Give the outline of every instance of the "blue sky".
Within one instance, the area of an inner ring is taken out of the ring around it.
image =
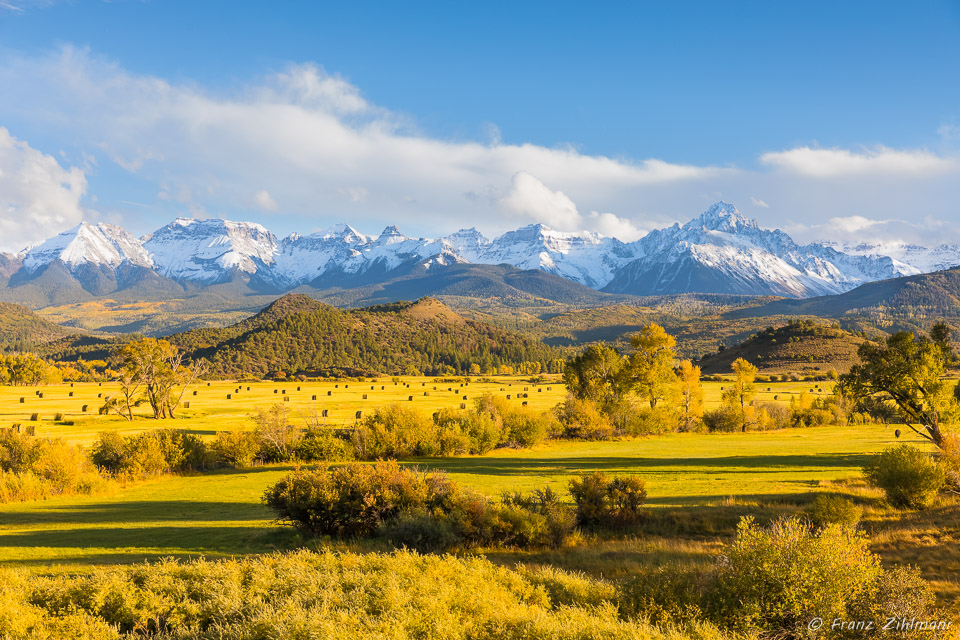
[[[7,213],[0,229],[8,250],[86,219],[120,223],[142,234],[180,215],[215,215],[261,222],[279,233],[314,230],[345,220],[370,233],[394,221],[410,235],[434,235],[473,225],[490,234],[537,220],[562,229],[586,228],[631,239],[653,227],[690,218],[721,197],[769,227],[779,226],[803,239],[958,241],[957,197],[960,193],[960,2],[853,2],[421,3],[268,3],[0,0],[0,128],[0,201]],[[42,166],[52,186],[23,180]]]

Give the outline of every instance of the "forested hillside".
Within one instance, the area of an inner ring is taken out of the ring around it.
[[[265,376],[282,372],[287,375],[305,374],[364,373],[404,374],[487,373],[510,367],[518,371],[533,372],[559,366],[551,363],[562,356],[561,352],[538,341],[485,324],[464,319],[435,299],[425,298],[413,303],[403,302],[355,310],[345,310],[325,305],[302,295],[288,295],[276,301],[254,317],[227,328],[195,330],[171,336],[169,340],[188,352],[191,358],[205,358],[211,362],[211,375],[216,377]]]
[[[745,359],[765,373],[787,373],[822,374],[832,370],[842,374],[858,361],[857,350],[864,338],[837,327],[809,320],[793,320],[783,326],[765,328],[741,343],[705,357],[698,363],[705,374],[730,373],[733,362],[739,358]]]
[[[5,352],[33,351],[43,344],[70,334],[70,330],[45,320],[41,318],[25,307],[16,304],[0,302],[0,353]]]

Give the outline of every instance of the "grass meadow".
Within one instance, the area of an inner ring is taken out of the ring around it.
[[[709,563],[744,514],[764,519],[800,512],[818,492],[842,492],[865,508],[864,527],[872,536],[874,549],[889,563],[911,563],[920,566],[946,603],[960,599],[960,507],[949,501],[925,512],[899,514],[884,505],[879,493],[865,486],[859,469],[871,455],[896,442],[892,427],[870,425],[724,434],[678,434],[605,442],[547,442],[532,449],[500,449],[486,455],[403,461],[410,465],[447,471],[453,479],[488,495],[550,486],[566,495],[568,479],[582,472],[636,473],[647,481],[648,519],[634,536],[611,538],[586,538],[572,548],[531,552],[490,549],[487,557],[505,564],[552,565],[607,577],[628,574],[633,566],[664,562]],[[94,564],[128,563],[170,557],[231,557],[304,547],[370,550],[372,544],[306,540],[291,528],[278,526],[260,499],[265,489],[293,468],[289,465],[269,465],[192,475],[174,475],[115,487],[112,493],[0,505],[0,566],[21,566],[40,573],[79,572]],[[282,402],[297,416],[326,409],[330,426],[352,425],[357,414],[391,402],[410,403],[427,414],[445,406],[457,406],[489,391],[536,409],[549,409],[566,395],[561,382],[553,380],[536,385],[513,376],[486,381],[452,382],[426,378],[380,379],[364,382],[205,382],[184,397],[189,403],[180,420],[159,422],[146,418],[143,406],[136,421],[96,414],[104,396],[117,390],[108,384],[86,383],[0,389],[0,427],[16,423],[36,426],[37,434],[90,444],[103,429],[130,432],[163,427],[183,428],[209,438],[220,430],[253,429],[252,413],[259,407]],[[829,393],[828,384],[810,383],[760,383],[759,400],[785,401],[799,393]],[[722,382],[705,383],[707,408],[719,405]]]

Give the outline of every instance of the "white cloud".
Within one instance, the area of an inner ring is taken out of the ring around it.
[[[573,201],[563,191],[553,191],[537,178],[523,170],[513,176],[511,189],[499,202],[504,209],[515,214],[532,218],[553,228],[566,231],[577,230],[582,225],[582,219]]]
[[[72,143],[69,157],[103,150],[98,172],[89,171],[90,187],[100,198],[99,209],[124,209],[120,199],[149,203],[153,209],[127,208],[125,221],[135,233],[149,232],[185,210],[197,216],[267,217],[264,207],[251,208],[251,190],[261,189],[284,208],[263,221],[281,234],[347,221],[364,231],[398,223],[406,234],[431,237],[475,224],[490,236],[534,219],[562,228],[585,227],[624,239],[668,222],[689,220],[718,199],[765,208],[760,223],[771,228],[802,220],[798,240],[822,240],[829,220],[863,212],[875,219],[936,219],[952,223],[937,231],[916,231],[926,241],[960,240],[956,203],[960,201],[960,164],[955,157],[923,150],[880,147],[864,150],[800,147],[759,155],[756,169],[588,155],[568,145],[549,146],[504,142],[493,124],[482,141],[443,140],[417,129],[409,118],[368,101],[350,81],[311,64],[291,66],[235,91],[214,91],[200,86],[129,73],[115,63],[69,46],[47,56],[33,57],[0,50],[0,122],[17,124],[17,132]],[[894,233],[892,225],[877,225],[871,232]],[[135,176],[113,170],[106,157]]]
[[[363,202],[367,198],[369,191],[363,187],[342,187],[337,190],[342,196],[351,202],[356,203]]]
[[[880,175],[895,175],[899,174],[935,176],[958,171],[960,165],[955,158],[941,156],[925,150],[896,150],[881,146],[871,150],[867,150],[858,153],[847,149],[820,149],[805,146],[785,151],[764,153],[760,158],[761,163],[801,175],[820,178],[838,177],[869,174]]]
[[[272,103],[284,102],[310,109],[317,109],[335,114],[360,114],[370,111],[371,107],[361,96],[359,90],[340,76],[327,74],[321,66],[311,64],[294,65],[269,79],[269,85],[261,89],[259,101]]]
[[[76,167],[64,169],[53,156],[44,154],[12,136],[6,128],[0,126],[0,218],[0,246],[10,250],[18,250],[30,243],[43,240],[79,223],[84,217],[81,201],[88,185],[83,171]]]
[[[278,208],[277,204],[269,192],[266,189],[257,191],[253,194],[252,199],[254,206],[260,210],[266,212],[276,212]]]
[[[487,232],[499,231],[516,222],[514,212],[494,206],[499,197],[466,198],[463,194],[504,193],[513,187],[513,176],[524,170],[592,210],[614,211],[636,190],[664,187],[681,191],[688,182],[736,174],[735,169],[674,164],[651,158],[638,162],[583,154],[568,146],[548,147],[531,144],[503,144],[496,135],[487,142],[443,140],[425,135],[410,125],[408,119],[371,104],[349,82],[314,65],[296,65],[231,95],[215,94],[193,85],[177,85],[160,78],[130,74],[111,62],[69,46],[41,58],[0,54],[0,120],[11,117],[26,120],[50,135],[61,134],[83,146],[104,149],[121,166],[174,195],[186,187],[197,207],[223,213],[247,210],[250,184],[263,185],[291,216],[328,217],[323,223],[340,222],[343,200],[358,205],[350,208],[351,218],[370,219],[373,224],[410,220],[423,227],[416,231],[430,234],[438,224],[455,225],[450,216],[483,217]]]
[[[601,213],[593,211],[589,214],[588,222],[592,230],[609,237],[614,237],[625,242],[631,242],[639,239],[646,235],[648,231],[637,227],[631,220],[619,217],[612,213]]]
[[[849,234],[861,232],[876,226],[887,224],[892,221],[886,220],[876,220],[857,215],[854,216],[830,218],[824,226],[827,228]]]

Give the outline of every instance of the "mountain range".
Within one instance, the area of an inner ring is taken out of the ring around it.
[[[657,230],[632,243],[590,232],[559,232],[537,223],[489,239],[473,228],[435,239],[404,236],[396,226],[388,226],[377,236],[364,235],[345,223],[317,233],[279,238],[259,224],[218,219],[179,218],[141,239],[116,225],[83,223],[18,254],[0,254],[0,298],[36,307],[88,300],[100,296],[145,300],[182,296],[185,291],[222,291],[224,296],[253,292],[278,295],[289,291],[332,290],[364,292],[352,296],[366,301],[409,298],[446,293],[480,297],[515,293],[551,299],[554,291],[567,298],[585,300],[606,294],[645,295],[696,293],[767,295],[801,298],[841,293],[866,283],[960,265],[960,246],[945,245],[931,250],[913,245],[842,245],[826,243],[799,245],[783,231],[763,229],[728,203],[719,202],[686,224]]]

